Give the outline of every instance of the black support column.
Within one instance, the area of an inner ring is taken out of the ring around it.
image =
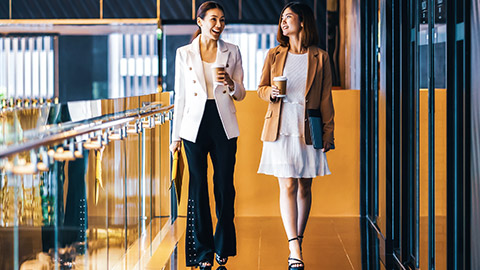
[[[470,0],[459,0],[457,1],[447,1],[447,100],[447,210],[447,269],[471,269],[470,264],[471,260],[470,253],[470,211],[471,197],[470,190],[471,186],[470,171],[470,129],[470,92],[471,74],[470,51]]]

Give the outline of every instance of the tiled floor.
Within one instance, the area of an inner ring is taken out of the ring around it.
[[[308,223],[303,246],[305,268],[314,270],[331,269],[340,270],[361,269],[360,226],[358,217],[323,217],[321,218],[311,218]],[[288,245],[282,222],[280,217],[242,217],[236,219],[237,239],[237,256],[229,259],[227,266],[227,270],[270,270],[287,269]],[[184,237],[178,243],[176,263],[168,262],[166,269],[175,269],[183,270],[192,269],[185,267]],[[217,265],[212,268],[216,269]]]

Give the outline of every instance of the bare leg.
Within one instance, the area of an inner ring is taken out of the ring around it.
[[[283,222],[284,226],[288,239],[296,238],[298,229],[297,228],[298,221],[297,200],[298,184],[298,180],[293,178],[279,178],[280,194],[280,209]],[[290,241],[289,244],[290,253],[290,257],[294,258],[303,259],[300,249],[299,241]]]
[[[298,210],[297,229],[297,235],[303,237],[306,226],[311,208],[312,198],[311,192],[312,178],[303,178],[298,180],[299,186],[298,184],[297,203]],[[300,247],[302,243],[302,239],[299,239]]]

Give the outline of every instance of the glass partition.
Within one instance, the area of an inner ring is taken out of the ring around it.
[[[158,24],[150,23],[131,24],[123,23],[107,25],[90,25],[39,24],[35,25],[27,24],[0,24],[0,100],[4,103],[14,104],[18,102],[43,103],[50,99],[52,103],[56,97],[62,103],[71,101],[86,100],[95,100],[145,95],[155,93],[157,89],[159,72],[158,43],[162,35],[157,35]]]
[[[58,51],[58,35],[45,33],[32,35],[24,34],[10,34],[0,37],[0,99],[10,98],[15,99],[19,98],[44,99],[53,99],[58,93],[57,85],[54,83],[57,72],[58,65],[55,65],[55,56]]]
[[[470,181],[470,158],[475,157],[471,155],[470,134],[470,94],[471,58],[470,41],[471,19],[466,13],[475,14],[479,7],[470,9],[467,1],[422,0],[418,1],[401,1],[392,5],[391,1],[378,0],[373,2],[362,2],[362,62],[365,67],[362,71],[362,144],[362,191],[367,198],[362,208],[371,224],[369,233],[373,232],[379,241],[372,240],[364,234],[364,247],[363,260],[374,265],[368,269],[470,269],[471,261],[470,238],[470,194],[469,189],[476,187]],[[373,24],[370,19],[373,9],[378,15]],[[378,62],[378,73],[369,64]],[[378,213],[378,218],[372,222],[369,218]],[[379,49],[370,45],[378,40]],[[375,251],[380,250],[380,261]],[[384,249],[386,260],[381,257]],[[385,265],[376,266],[379,261]],[[379,159],[376,165],[375,155]]]
[[[386,1],[384,0],[378,0],[378,51],[378,91],[378,117],[378,180],[378,211],[377,224],[384,237],[386,236],[387,226],[386,218],[387,216],[387,196],[386,192],[387,174],[386,170],[387,160],[386,146],[387,138],[387,119],[386,115],[387,109],[387,75],[386,56],[387,48],[386,44],[387,40],[386,11],[385,13]]]
[[[434,14],[436,19],[433,22],[433,56],[434,68],[433,72],[434,84],[434,105],[435,109],[434,114],[434,146],[435,200],[435,263],[435,270],[447,269],[447,224],[446,220],[447,212],[447,194],[446,190],[447,186],[447,108],[446,95],[447,67],[446,63],[447,58],[446,37],[447,32],[446,21],[445,1],[436,1]]]
[[[445,4],[439,0],[434,7],[429,6],[429,1],[421,1],[419,5],[420,15],[418,29],[418,59],[419,71],[418,75],[419,95],[419,109],[420,127],[419,131],[420,149],[420,251],[420,268],[428,268],[430,257],[435,256],[435,269],[446,269],[446,211],[446,172],[447,168],[446,121],[446,29]],[[429,25],[431,11],[433,7],[434,19]],[[429,228],[434,231],[429,235]]]
[[[472,116],[470,120],[471,126],[471,150],[471,163],[472,165],[470,173],[472,181],[471,185],[472,187],[471,191],[469,191],[471,195],[471,229],[472,227],[470,248],[472,253],[471,260],[471,265],[472,269],[476,269],[480,268],[480,213],[479,209],[480,203],[480,123],[480,107],[477,105],[480,104],[480,76],[471,76],[471,100],[469,101],[471,109],[471,114]],[[473,19],[471,23],[470,29],[472,37],[470,42],[471,50],[471,62],[472,70],[480,70],[480,2],[472,2],[470,15]]]
[[[114,268],[131,269],[145,262],[152,254],[158,243],[154,243],[163,225],[168,223],[170,211],[162,210],[171,205],[161,205],[162,196],[169,193],[169,183],[159,181],[169,178],[169,155],[168,151],[170,110],[168,93],[107,100],[73,102],[68,104],[47,104],[25,108],[5,108],[1,111],[0,184],[0,250],[5,252],[0,261],[1,269],[109,269]]]
[[[418,122],[419,164],[418,168],[419,194],[419,241],[419,252],[420,256],[418,258],[420,269],[427,269],[429,264],[429,202],[429,123],[429,93],[428,89],[429,75],[429,64],[430,58],[429,49],[428,0],[423,0],[417,3],[420,14],[418,21],[417,35],[418,71],[416,75],[418,82],[416,91],[418,92]]]

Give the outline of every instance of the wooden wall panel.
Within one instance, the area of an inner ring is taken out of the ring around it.
[[[157,18],[157,0],[144,0],[140,1],[136,0],[103,0],[103,18],[110,18],[114,19],[121,18]]]
[[[237,22],[239,21],[239,0],[216,0],[216,3],[217,2],[223,6],[225,11],[226,23]],[[195,11],[197,10],[200,5],[204,2],[206,2],[206,0],[198,1],[199,0],[195,1]]]
[[[171,20],[176,20],[193,21],[192,12],[192,0],[174,0],[176,1],[168,0],[160,0],[160,17],[163,21],[167,22]]]
[[[0,0],[0,19],[8,19],[9,17],[9,0]]]
[[[262,1],[254,0],[242,0],[242,19],[244,20],[261,22],[270,23],[274,23],[274,24],[278,23],[279,16],[284,4],[283,1],[273,0],[266,1],[266,0]]]
[[[54,1],[50,0],[12,0],[12,19],[83,19],[100,18],[100,2],[97,0],[84,0],[80,1],[74,0],[58,0]]]

